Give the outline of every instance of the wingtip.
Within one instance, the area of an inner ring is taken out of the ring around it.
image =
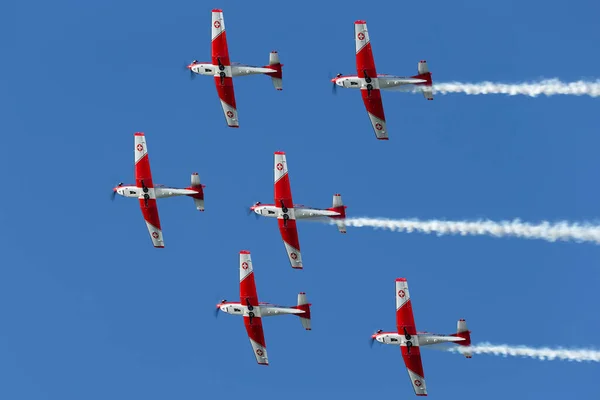
[[[213,9],[212,12],[222,12],[222,9]]]
[[[241,249],[240,254],[250,254],[250,251],[246,250],[242,250]]]
[[[283,151],[277,151],[273,153],[276,155],[283,155],[287,154]]]
[[[405,282],[408,280],[405,278],[396,278],[396,282]]]
[[[134,136],[144,136],[146,135],[142,132],[138,132],[134,133]]]
[[[364,20],[357,20],[356,19],[355,24],[366,24],[366,21]]]

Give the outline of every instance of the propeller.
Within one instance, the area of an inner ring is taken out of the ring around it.
[[[195,79],[196,75],[196,73],[194,73],[190,67],[191,64],[196,64],[197,60],[193,60],[192,63],[190,64],[185,63],[183,67],[185,69],[183,70],[188,70],[190,74],[190,80],[191,80]]]
[[[377,334],[378,334],[382,332],[381,328],[380,330],[377,330],[377,332],[371,336],[370,343],[370,347],[372,348],[374,343],[376,340],[375,338]]]
[[[116,190],[116,188],[113,188],[113,191],[111,196],[111,200],[114,201],[117,193]],[[117,187],[121,187],[123,184],[123,182],[120,182],[117,186]]]
[[[215,318],[217,318],[219,314],[220,310],[220,305],[228,301],[226,299],[222,299],[224,300],[221,300],[220,304],[216,306],[215,313]]]
[[[337,95],[337,89],[338,85],[332,80],[333,85],[332,88],[332,93],[335,95]],[[336,78],[338,78],[342,76],[341,72],[336,75]]]
[[[250,207],[246,208],[245,207],[247,215],[250,216],[252,214],[254,214],[255,219],[257,219],[258,221],[259,215],[253,211]],[[254,206],[261,204],[260,202],[256,202],[255,201]]]

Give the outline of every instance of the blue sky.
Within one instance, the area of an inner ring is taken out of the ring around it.
[[[0,32],[4,41],[0,81],[1,130],[0,169],[5,190],[0,213],[2,256],[0,277],[0,399],[158,399],[237,398],[250,392],[264,399],[336,396],[347,398],[414,396],[398,348],[368,345],[369,336],[377,329],[394,330],[394,278],[408,277],[418,330],[452,333],[459,318],[467,318],[473,340],[536,346],[599,347],[597,313],[600,248],[594,245],[480,237],[441,237],[352,228],[343,236],[332,226],[308,223],[298,225],[306,270],[291,270],[274,220],[247,218],[243,207],[273,198],[273,151],[287,151],[294,201],[329,208],[332,194],[340,191],[351,216],[466,219],[597,220],[598,210],[598,100],[588,97],[522,97],[445,95],[428,102],[419,95],[389,92],[383,93],[390,141],[376,141],[358,93],[342,89],[333,97],[329,77],[355,71],[353,21],[366,19],[379,73],[415,75],[419,59],[427,59],[434,81],[518,81],[557,77],[565,81],[597,78],[600,65],[597,19],[600,5],[587,1],[556,2],[478,1],[411,3],[384,1],[367,5],[361,1],[258,4],[250,2],[64,1],[35,1],[0,5]],[[457,354],[424,350],[423,361],[430,397],[473,399],[598,397],[598,365],[483,356],[467,360]],[[298,291],[306,291],[313,306],[313,331],[307,333],[294,317],[267,319],[264,325],[271,366],[256,366],[241,319],[226,315],[213,319],[214,303],[238,296],[238,251],[252,251],[260,300],[292,305]],[[231,60],[256,65],[267,64],[269,51],[277,49],[284,65],[284,91],[276,92],[266,76],[245,77],[234,80],[241,128],[227,129],[212,80],[203,76],[191,81],[183,67],[193,59],[210,59],[210,9],[224,8]],[[197,213],[190,198],[159,200],[166,250],[153,249],[136,201],[122,198],[110,202],[111,187],[120,181],[133,182],[133,132],[146,132],[155,183],[187,187],[190,173],[197,170],[206,186],[206,213]]]

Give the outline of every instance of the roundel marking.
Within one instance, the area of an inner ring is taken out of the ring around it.
[[[244,270],[248,269],[248,264],[247,262],[243,262],[242,265],[242,267]]]
[[[365,36],[363,32],[359,32],[357,36],[359,40],[362,40],[360,41],[364,40]]]
[[[298,257],[296,253],[291,253],[290,256],[293,260],[296,260],[297,258]]]
[[[405,292],[404,290],[400,290],[398,291],[398,295],[400,298],[404,298],[405,296]]]
[[[414,381],[415,386],[419,387],[423,384],[422,383],[421,381],[417,379],[417,380]]]
[[[383,128],[382,124],[378,123],[376,123],[375,128],[378,130],[382,130]]]
[[[226,114],[229,118],[233,118],[234,114],[231,110],[228,110]]]
[[[140,144],[137,144],[136,149],[141,152],[143,150],[143,146],[140,142]]]
[[[215,21],[214,23],[214,27],[218,29],[221,27],[221,23],[219,21]]]
[[[277,170],[281,171],[283,170],[283,166],[282,163],[278,163],[276,167],[277,169]]]
[[[154,232],[152,232],[152,237],[156,239],[160,236],[159,235],[156,231]]]
[[[262,349],[257,349],[256,352],[257,355],[261,357],[265,354],[264,353]]]

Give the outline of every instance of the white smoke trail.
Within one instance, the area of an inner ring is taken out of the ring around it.
[[[346,218],[345,225],[355,227],[371,227],[375,229],[388,229],[392,231],[397,231],[410,233],[416,231],[428,234],[434,233],[439,236],[446,235],[484,235],[498,237],[515,237],[531,239],[540,239],[552,242],[558,241],[592,242],[600,245],[600,226],[588,223],[576,224],[564,221],[551,224],[547,221],[537,224],[524,223],[519,220],[494,222],[489,220],[469,221],[452,221],[436,220],[422,221],[415,219],[402,219],[396,220],[376,218]]]
[[[523,346],[495,345],[486,342],[480,344],[469,346],[458,346],[445,349],[445,350],[456,353],[489,354],[496,355],[535,358],[541,360],[560,360],[580,362],[600,362],[600,351],[589,349],[566,349],[560,348],[554,349],[545,347],[543,348],[534,348]]]
[[[563,82],[555,78],[536,82],[511,84],[503,83],[496,83],[487,81],[476,83],[450,82],[433,83],[433,92],[437,94],[462,93],[469,95],[502,94],[511,96],[520,95],[535,97],[542,95],[550,96],[555,95],[564,95],[587,96],[596,97],[600,96],[600,80],[592,81]],[[417,86],[412,90],[419,93],[422,89]]]

